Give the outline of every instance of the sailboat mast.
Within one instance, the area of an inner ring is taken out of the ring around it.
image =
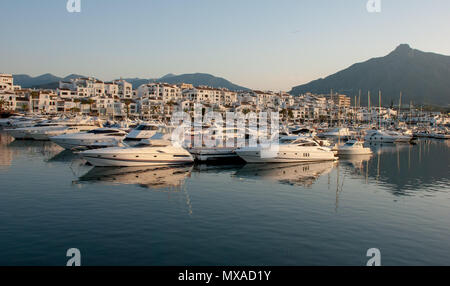
[[[368,92],[368,111],[369,119],[368,117],[369,125],[373,124],[372,123],[372,116],[370,102],[370,89]]]
[[[378,113],[379,121],[379,129],[381,129],[381,90],[379,90],[379,115]]]
[[[401,111],[401,104],[402,96],[402,92],[400,92],[399,104],[398,113],[398,125],[400,121]]]

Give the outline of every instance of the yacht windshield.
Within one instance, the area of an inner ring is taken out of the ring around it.
[[[158,126],[150,125],[140,125],[134,130],[145,131],[154,131],[159,129]]]
[[[96,129],[98,130],[94,130],[88,131],[88,133],[95,134],[112,134],[120,132],[117,130],[104,130]]]

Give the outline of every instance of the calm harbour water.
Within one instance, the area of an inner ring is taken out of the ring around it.
[[[66,265],[68,248],[80,248],[82,265],[365,265],[367,261],[366,252],[368,248],[380,248],[382,265],[450,265],[450,141],[421,140],[415,145],[396,145],[372,146],[375,155],[343,159],[336,163],[324,163],[289,165],[186,166],[175,168],[93,168],[73,154],[49,142],[15,141],[0,132],[0,265]]]

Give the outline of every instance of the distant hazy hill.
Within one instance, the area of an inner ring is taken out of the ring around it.
[[[69,80],[74,78],[83,77],[82,75],[71,74],[63,78],[48,73],[39,76],[33,77],[27,75],[21,74],[17,75],[13,75],[15,85],[19,85],[24,88],[36,88],[51,89],[55,89],[59,87],[59,81],[64,80]]]
[[[180,75],[168,74],[160,78],[154,79],[126,78],[125,80],[133,84],[133,88],[136,88],[141,85],[144,84],[157,81],[172,84],[187,83],[195,85],[193,86],[205,85],[217,88],[225,88],[236,91],[239,90],[247,90],[249,89],[235,84],[223,78],[213,76],[213,75],[202,73],[194,73],[192,74],[184,74]]]
[[[213,76],[213,75],[201,73],[196,73],[192,74],[184,74],[180,75],[168,74],[160,78],[149,79],[133,78],[123,78],[132,84],[134,88],[146,83],[159,81],[172,84],[185,83],[189,83],[195,86],[201,85],[205,85],[218,88],[227,88],[231,90],[248,90],[247,88],[234,84],[223,78]],[[20,85],[24,88],[33,88],[56,89],[59,85],[59,81],[64,80],[68,80],[79,77],[85,77],[81,75],[72,74],[63,78],[55,76],[51,74],[46,74],[36,77],[20,74],[22,75],[13,75],[15,84]]]
[[[13,75],[14,80],[14,84],[19,85],[20,85],[25,88],[27,88],[38,85],[51,83],[56,82],[58,82],[61,78],[48,73],[47,74],[39,75],[41,76],[32,77],[28,75],[22,74],[17,75]]]
[[[378,91],[382,90],[382,105],[388,105],[393,101],[396,105],[401,91],[403,94],[402,100],[405,104],[411,101],[417,104],[450,105],[450,56],[441,55],[433,53],[429,53],[410,48],[410,45],[402,44],[385,57],[374,58],[362,63],[355,64],[344,70],[338,72],[323,79],[319,79],[303,85],[293,87],[290,93],[296,95],[307,92],[320,93],[329,93],[331,89],[349,95],[353,98],[361,88],[362,92],[361,102],[367,104],[367,91],[370,90],[373,96],[371,98],[372,104],[378,104]]]

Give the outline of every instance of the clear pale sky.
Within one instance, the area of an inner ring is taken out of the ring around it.
[[[72,73],[94,76],[106,80],[122,77],[154,78],[169,73],[186,73],[203,72],[226,78],[234,83],[255,89],[289,90],[293,86],[326,76],[347,67],[351,64],[387,54],[402,42],[420,50],[450,55],[450,0],[382,0],[382,13],[368,13],[366,9],[367,0],[281,0],[277,1],[249,0],[81,0],[82,13],[67,13],[65,0],[0,0],[1,17],[0,72],[29,74],[34,76],[48,72],[62,77]]]

